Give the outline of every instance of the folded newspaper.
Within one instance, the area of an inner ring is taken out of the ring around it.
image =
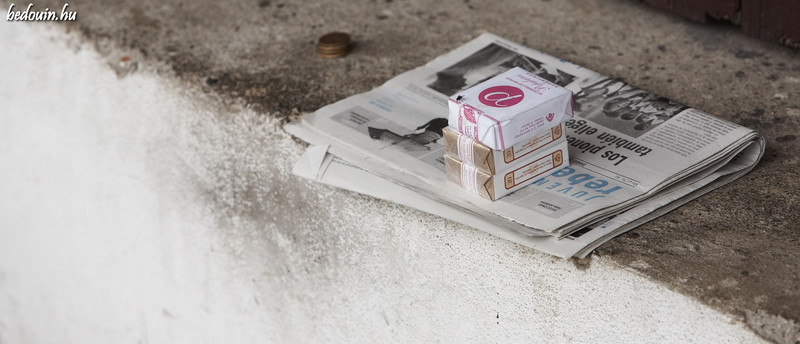
[[[293,169],[295,174],[327,184],[395,202],[444,217],[559,257],[584,257],[604,242],[741,176],[751,170],[764,154],[765,141],[759,133],[570,63],[490,34],[485,34],[417,69],[403,73],[371,91],[353,96],[322,108],[285,127],[287,131],[312,144]],[[447,126],[448,97],[514,67],[519,67],[574,92],[574,117],[565,124],[570,165],[534,179],[525,187],[494,202],[469,193],[446,179],[445,170],[443,128]]]

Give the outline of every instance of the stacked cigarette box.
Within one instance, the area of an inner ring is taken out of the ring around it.
[[[448,179],[458,184],[468,191],[493,201],[525,186],[543,174],[568,165],[567,143],[563,123],[572,117],[572,92],[519,68],[515,68],[471,88],[449,100],[449,126],[443,131],[446,144],[445,162]]]

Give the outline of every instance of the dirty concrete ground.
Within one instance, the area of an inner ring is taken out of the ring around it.
[[[468,0],[429,2],[417,0],[344,2],[255,0],[222,2],[164,2],[148,0],[134,3],[122,1],[81,1],[70,5],[79,12],[79,21],[63,24],[67,29],[81,32],[104,52],[120,46],[142,62],[161,66],[161,71],[233,101],[243,101],[264,116],[287,118],[370,89],[488,31],[735,122],[756,129],[766,137],[768,146],[763,161],[748,175],[602,246],[595,252],[711,306],[743,319],[759,334],[779,342],[800,335],[800,227],[798,171],[800,164],[800,52],[746,37],[730,26],[695,24],[652,9],[636,1],[557,1],[495,2]],[[352,53],[343,59],[323,60],[313,54],[317,36],[335,30],[350,32],[356,44]]]
[[[0,93],[6,111],[0,112],[0,161],[11,162],[0,167],[0,343],[215,342],[339,343],[344,342],[569,342],[580,343],[719,342],[762,343],[746,324],[600,256],[578,269],[572,263],[423,212],[292,176],[291,165],[307,147],[282,130],[281,119],[231,104],[176,78],[159,76],[153,65],[119,58],[126,50],[101,56],[84,38],[54,25],[0,25],[0,40],[16,48],[2,53]]]

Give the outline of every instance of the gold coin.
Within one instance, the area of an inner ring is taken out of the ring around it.
[[[351,39],[349,34],[341,32],[332,32],[324,35],[319,38],[316,49],[317,54],[324,58],[335,58],[347,55],[350,51],[351,45]]]
[[[317,54],[323,57],[329,57],[327,58],[335,57],[339,57],[347,55],[350,51],[349,48],[344,48],[344,49],[328,51],[322,50],[317,49]]]

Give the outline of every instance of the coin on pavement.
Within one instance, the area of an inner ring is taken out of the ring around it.
[[[349,34],[342,32],[331,32],[320,37],[317,44],[316,50],[319,55],[324,58],[335,58],[345,56],[350,52],[351,44],[351,39]]]

